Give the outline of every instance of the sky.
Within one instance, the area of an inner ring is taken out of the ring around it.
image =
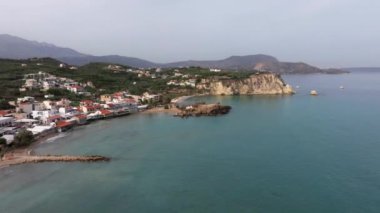
[[[30,40],[52,43],[58,46],[69,47],[84,53],[99,55],[116,54],[126,56],[137,57],[156,62],[169,62],[192,59],[196,60],[221,59],[233,55],[267,54],[277,57],[280,61],[305,62],[316,66],[328,67],[380,66],[380,1],[376,0],[53,0],[0,0],[0,32],[17,36]]]

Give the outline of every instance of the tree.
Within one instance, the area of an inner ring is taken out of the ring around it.
[[[1,137],[0,140],[0,145],[6,145],[7,143],[6,139]]]
[[[7,102],[9,101],[4,100],[0,100],[0,110],[4,110],[11,109],[14,107]]]
[[[16,145],[17,146],[27,146],[34,142],[34,136],[32,132],[31,131],[23,130],[22,131],[18,133],[15,137],[14,142]]]

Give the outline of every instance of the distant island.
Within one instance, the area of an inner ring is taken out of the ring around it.
[[[309,74],[318,73],[335,74],[346,73],[349,71],[338,69],[323,69],[300,62],[281,62],[274,57],[260,54],[243,56],[233,56],[219,60],[203,60],[199,61],[193,60],[184,61],[169,63],[157,63],[142,59],[115,55],[99,56],[84,54],[72,49],[59,47],[49,43],[31,41],[14,36],[5,34],[1,34],[0,37],[0,58],[9,59],[16,59],[39,58],[50,57],[68,64],[80,66],[95,62],[117,64],[139,68],[164,68],[187,67],[196,67],[238,71],[254,71],[252,70],[267,71],[283,74]]]
[[[349,72],[362,72],[360,73],[369,72],[369,73],[376,72],[380,72],[380,67],[355,67],[351,68],[343,68],[341,69]]]

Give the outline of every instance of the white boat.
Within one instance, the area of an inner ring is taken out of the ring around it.
[[[344,87],[342,86],[340,86],[340,89],[344,89]]]
[[[137,108],[140,110],[145,109],[149,106],[147,105],[139,105],[141,106],[137,106]]]
[[[310,93],[310,95],[315,96],[319,95],[317,94],[319,93],[315,90],[311,90]]]

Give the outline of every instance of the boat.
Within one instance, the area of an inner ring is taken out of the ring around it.
[[[138,110],[143,110],[147,109],[148,105],[141,105],[137,106]]]
[[[311,90],[310,93],[310,95],[315,96],[319,95],[317,94],[319,93],[315,90]]]
[[[344,89],[344,87],[342,86],[340,86],[340,89]]]

